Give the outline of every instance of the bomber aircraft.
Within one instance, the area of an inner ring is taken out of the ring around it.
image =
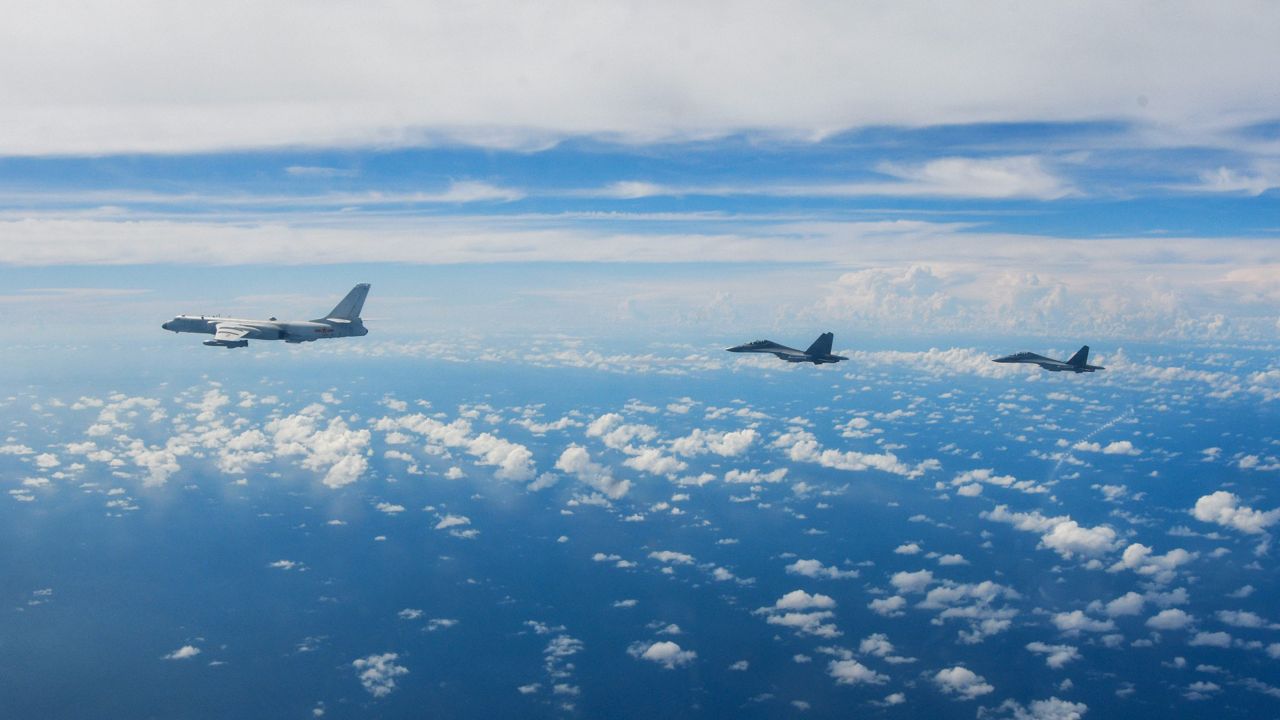
[[[323,339],[363,336],[368,332],[359,316],[371,285],[363,283],[355,286],[332,311],[322,318],[306,321],[281,321],[274,317],[264,320],[244,319],[199,315],[180,315],[162,325],[162,329],[180,333],[212,334],[214,339],[203,341],[206,346],[231,348],[246,347],[249,340],[283,340],[288,343],[300,343]]]
[[[1060,372],[1089,373],[1106,368],[1088,364],[1089,346],[1085,345],[1066,361],[1060,361],[1030,352],[1022,352],[994,359],[993,362],[1002,363],[1029,363],[1036,364],[1049,371]]]
[[[833,339],[833,333],[827,332],[820,335],[808,349],[803,351],[786,346],[767,340],[760,340],[728,348],[727,352],[744,353],[769,353],[790,363],[811,363],[816,365],[840,362],[849,358],[831,354]]]

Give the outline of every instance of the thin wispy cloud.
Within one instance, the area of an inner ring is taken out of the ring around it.
[[[667,196],[754,196],[839,198],[870,196],[1053,200],[1079,194],[1068,181],[1048,170],[1040,158],[1032,156],[973,158],[949,157],[914,165],[882,163],[875,168],[887,180],[872,182],[794,184],[693,185],[685,186],[664,185],[637,180],[616,182],[595,190],[571,191],[571,195],[627,200]]]

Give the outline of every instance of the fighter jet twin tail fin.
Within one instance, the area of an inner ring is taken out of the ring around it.
[[[827,356],[831,354],[834,336],[832,332],[825,332],[820,335],[809,347],[805,352],[808,356]]]
[[[1088,365],[1088,357],[1090,350],[1089,345],[1084,345],[1074,354],[1067,360],[1067,364],[1076,367],[1082,367]]]

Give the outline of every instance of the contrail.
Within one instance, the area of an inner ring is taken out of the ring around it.
[[[1045,482],[1050,483],[1054,481],[1062,465],[1068,457],[1075,457],[1070,450],[1076,445],[1083,442],[1087,442],[1099,434],[1127,418],[1134,415],[1134,407],[1130,406],[1127,410],[1098,427],[1083,437],[1072,443],[1068,446],[1065,452],[1061,454]]]

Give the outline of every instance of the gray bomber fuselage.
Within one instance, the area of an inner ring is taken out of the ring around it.
[[[207,346],[230,348],[246,347],[249,340],[282,340],[289,343],[301,343],[324,339],[364,336],[368,334],[360,315],[370,287],[366,282],[352,288],[333,310],[321,319],[309,320],[281,321],[274,317],[265,320],[205,315],[179,315],[161,325],[162,329],[178,333],[210,334],[215,337],[202,343]]]
[[[367,335],[368,331],[359,319],[344,322],[324,319],[308,321],[292,321],[262,320],[209,316],[180,315],[162,325],[162,329],[180,333],[216,334],[219,324],[251,329],[249,333],[243,336],[245,340],[282,340],[293,343],[307,342],[321,339]]]

